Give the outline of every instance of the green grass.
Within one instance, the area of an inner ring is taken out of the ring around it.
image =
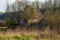
[[[38,36],[27,35],[15,36],[8,36],[8,37],[5,35],[1,36],[0,35],[0,40],[60,40],[60,36],[59,36],[55,38],[56,37],[49,38],[49,35],[48,37],[44,37]]]
[[[27,35],[23,36],[12,36],[12,37],[0,36],[0,40],[36,40],[35,37],[31,36],[25,36]]]

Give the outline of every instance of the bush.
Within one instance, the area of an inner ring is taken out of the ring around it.
[[[18,23],[14,20],[8,20],[6,23],[8,27],[8,28],[15,29],[18,25],[17,26]]]
[[[43,16],[39,10],[33,6],[26,6],[22,15],[22,19],[27,19],[29,25],[31,23],[36,23],[40,21],[41,20]]]
[[[57,26],[55,25],[60,25],[60,8],[57,8],[54,13],[54,9],[47,9],[44,15],[44,20],[46,20],[47,21],[49,26],[53,27],[54,25]]]

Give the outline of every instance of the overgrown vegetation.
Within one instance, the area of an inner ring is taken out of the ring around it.
[[[60,29],[60,8],[55,8],[57,9],[51,8],[49,9],[47,9],[44,15],[44,19],[46,20],[48,24],[51,28],[52,30],[52,27],[55,31],[56,28],[58,32],[58,29]]]
[[[37,23],[41,20],[42,20],[43,15],[40,13],[42,12],[38,11],[40,10],[32,6],[26,6],[23,12],[22,13],[18,12],[19,13],[13,13],[8,16],[9,18],[7,20],[7,24],[8,26],[12,25],[10,26],[15,25],[20,25],[20,22],[24,21],[25,20],[25,24],[27,20],[27,24],[33,23]],[[24,22],[23,22],[23,23],[24,23]]]
[[[56,5],[55,0],[54,1],[54,3],[53,4],[49,4],[53,2],[52,1],[48,2],[44,3],[46,4],[42,3],[44,4],[41,3],[41,5],[39,3],[41,2],[35,2],[37,3],[33,2],[31,4],[32,4],[32,5],[28,2],[25,0],[25,2],[19,2],[19,0],[15,0],[17,1],[11,5],[7,5],[8,7],[7,6],[7,11],[9,11],[9,12],[5,13],[3,16],[1,12],[0,11],[1,20],[0,21],[3,20],[0,24],[1,28],[0,29],[0,40],[60,40],[60,6],[59,2],[57,7],[57,3]],[[15,12],[10,12],[10,11],[13,11]],[[29,3],[29,4],[28,6],[27,2],[28,3]],[[41,7],[41,10],[40,8]],[[10,9],[11,7],[11,10]],[[9,28],[6,28],[7,27]],[[12,30],[13,29],[15,30]]]

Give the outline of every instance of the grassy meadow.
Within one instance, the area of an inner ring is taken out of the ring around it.
[[[44,26],[44,29],[40,30],[36,28],[34,30],[33,28],[31,29],[25,30],[27,29],[23,29],[19,31],[17,31],[18,29],[14,31],[12,30],[8,30],[5,32],[1,31],[0,34],[0,40],[60,40],[60,8],[56,9],[54,12],[54,9],[47,9],[45,13],[43,18],[46,22],[47,23],[47,27],[45,28]]]
[[[49,30],[49,27],[43,30],[41,30],[39,31],[38,29],[32,30],[34,29],[30,30],[26,30],[16,31],[9,30],[11,31],[1,32],[0,35],[0,40],[60,40],[60,34],[56,34],[58,33],[55,31],[53,31]]]

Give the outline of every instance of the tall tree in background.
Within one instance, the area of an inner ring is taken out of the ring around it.
[[[24,13],[22,14],[22,18],[25,19],[27,19],[28,23],[28,24],[33,23],[37,23],[41,20],[42,20],[43,15],[41,13],[38,9],[33,6],[26,6],[25,10],[24,8]]]

